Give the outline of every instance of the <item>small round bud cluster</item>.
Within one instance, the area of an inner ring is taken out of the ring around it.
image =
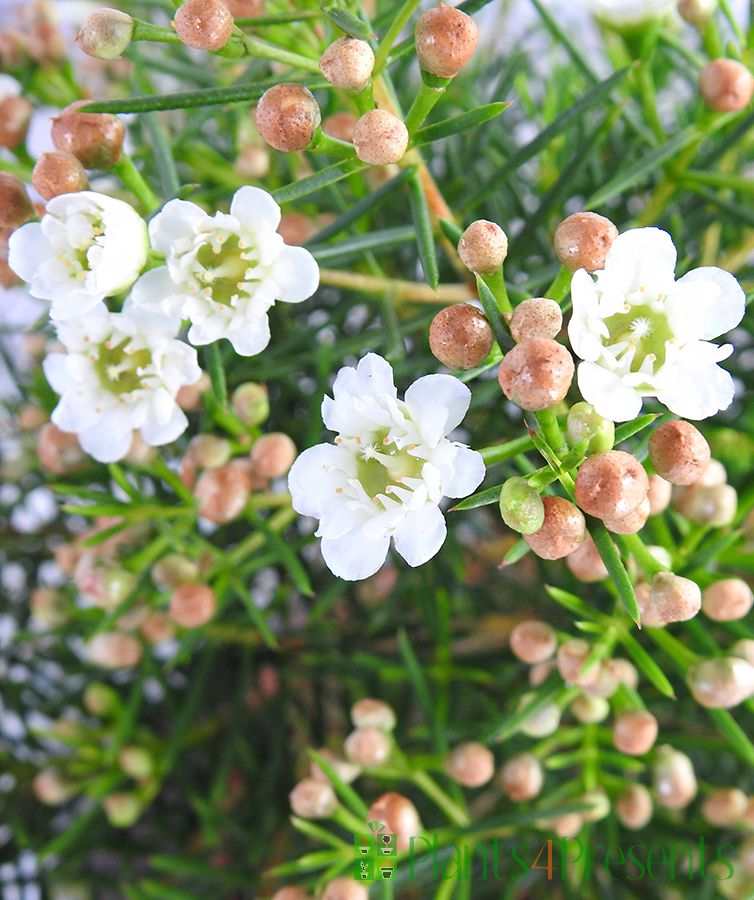
[[[86,54],[94,58],[106,60],[118,58],[130,44],[134,29],[134,21],[131,16],[124,12],[115,9],[101,8],[90,13],[84,21],[76,37],[76,42],[81,50]]]
[[[748,805],[748,798],[739,788],[721,788],[711,792],[703,801],[701,811],[704,818],[710,825],[721,828],[733,827],[740,823],[746,813]]]
[[[327,819],[334,813],[337,806],[337,799],[333,789],[329,783],[315,780],[310,778],[305,778],[297,783],[289,795],[290,806],[295,815],[306,819]]]
[[[653,812],[653,804],[651,795],[647,788],[640,784],[633,784],[623,789],[615,800],[615,812],[618,819],[624,827],[633,830],[639,830],[643,828],[650,822]]]
[[[704,590],[702,594],[702,608],[708,617],[716,621],[734,621],[744,618],[749,612],[754,604],[754,594],[748,584],[740,578],[728,578],[715,582]]]
[[[608,521],[619,520],[632,513],[646,500],[648,489],[648,478],[644,469],[634,457],[622,451],[608,451],[589,457],[580,467],[575,484],[575,498],[580,507],[589,514]]]
[[[511,401],[525,410],[536,411],[550,408],[564,399],[570,387],[575,370],[572,356],[564,346],[551,339],[543,338],[532,338],[519,343],[508,352],[501,363],[498,372],[498,379],[504,395]]]
[[[470,271],[484,275],[491,275],[496,273],[502,266],[507,256],[508,250],[508,239],[506,234],[500,226],[493,222],[486,220],[476,220],[469,225],[463,233],[459,241],[457,249],[460,258],[463,263]]]
[[[321,900],[368,900],[369,892],[363,885],[357,882],[351,876],[342,876],[327,884],[322,895]]]
[[[682,18],[691,24],[698,26],[704,26],[713,15],[718,7],[718,0],[679,0],[678,5],[678,10]]]
[[[587,534],[581,545],[572,553],[567,556],[566,563],[574,577],[585,583],[593,583],[605,580],[609,574],[591,536]]]
[[[267,144],[282,152],[303,151],[311,142],[320,124],[321,116],[318,104],[309,90],[302,85],[294,83],[280,83],[268,89],[259,100],[255,113],[255,121],[260,135]]]
[[[373,109],[361,116],[354,127],[353,142],[358,158],[369,165],[387,165],[399,162],[407,150],[409,138],[408,131],[403,121],[387,110],[381,109]]]
[[[544,521],[542,527],[532,534],[524,535],[524,539],[535,554],[541,558],[551,560],[563,558],[574,552],[583,541],[586,533],[586,526],[583,514],[575,505],[564,499],[556,496],[547,496],[542,498],[544,509]]]
[[[230,41],[234,26],[233,15],[222,0],[187,0],[177,9],[173,22],[176,33],[183,44],[194,49],[205,51],[219,51]]]
[[[511,316],[509,324],[513,340],[517,343],[533,338],[555,339],[562,327],[563,321],[562,313],[559,305],[553,300],[545,298],[526,299],[516,306]]]
[[[649,477],[649,482],[647,498],[649,502],[650,510],[650,516],[658,515],[665,511],[670,503],[672,492],[672,485],[659,475],[656,474]]]
[[[349,734],[344,743],[344,749],[347,759],[359,766],[367,768],[377,767],[386,763],[390,755],[392,747],[391,738],[382,730],[372,727],[357,728]]]
[[[435,76],[446,78],[454,77],[470,60],[476,48],[478,40],[478,29],[472,18],[461,11],[441,3],[423,14],[417,22],[415,33],[415,46],[421,69]]]
[[[375,820],[385,825],[387,832],[396,835],[396,844],[399,852],[405,851],[410,847],[411,839],[418,836],[422,830],[422,824],[417,810],[413,803],[405,796],[396,792],[387,792],[376,799],[370,808],[367,817],[367,821]]]
[[[487,319],[476,307],[470,304],[456,304],[440,311],[433,319],[429,331],[429,340],[430,350],[438,361],[452,369],[469,369],[479,366],[490,353],[493,342],[493,334]]]
[[[584,401],[579,401],[570,408],[567,417],[567,433],[569,442],[574,447],[587,441],[587,454],[603,453],[613,449],[615,437],[615,426],[612,421],[600,415],[591,404]]]
[[[656,719],[649,711],[642,709],[631,709],[620,713],[616,716],[613,727],[613,744],[619,751],[628,755],[637,756],[647,753],[654,745],[658,735],[658,724]]]
[[[509,643],[513,654],[520,660],[530,665],[543,662],[551,658],[557,649],[557,638],[554,630],[548,623],[538,620],[525,620],[514,627],[510,635]]]
[[[648,612],[652,619],[663,625],[690,620],[696,616],[700,610],[702,601],[701,592],[697,584],[689,579],[678,576],[670,572],[659,572],[653,577],[648,596]],[[652,622],[646,620],[646,624],[651,626]]]
[[[364,698],[354,703],[351,709],[351,719],[355,728],[374,728],[389,733],[395,728],[396,722],[395,712],[389,704],[373,698]]]
[[[566,640],[558,649],[557,656],[557,665],[560,675],[566,682],[584,687],[588,687],[594,684],[599,676],[600,667],[594,662],[585,672],[585,665],[592,649],[585,640],[578,638]]]
[[[12,149],[18,146],[25,138],[28,130],[33,108],[29,100],[22,96],[11,94],[0,99],[0,147]]]
[[[217,607],[217,598],[213,590],[207,585],[196,583],[179,585],[173,592],[170,599],[169,610],[170,616],[175,623],[185,628],[195,628],[204,625],[214,617]]]
[[[5,228],[16,229],[30,220],[35,214],[34,207],[23,183],[14,175],[4,172],[0,172],[0,227]]]
[[[444,768],[448,775],[465,787],[472,788],[480,787],[490,781],[494,774],[495,765],[493,753],[482,744],[474,742],[469,742],[458,745],[444,760]]]
[[[754,95],[754,76],[746,66],[734,59],[720,58],[708,63],[700,74],[700,91],[707,106],[711,109],[722,112],[736,112],[746,108]]]
[[[501,516],[507,526],[520,534],[527,535],[535,533],[543,527],[545,515],[545,509],[543,499],[537,489],[531,486],[526,478],[515,476],[505,481],[500,491],[499,505]]]
[[[35,165],[32,174],[32,183],[35,190],[46,200],[50,200],[59,195],[86,190],[90,184],[83,167],[77,158],[71,154],[59,151],[50,151],[42,154]]]
[[[251,480],[248,474],[239,466],[229,463],[220,467],[203,471],[196,484],[194,495],[199,502],[198,511],[201,516],[217,524],[224,524],[241,515],[247,504],[251,490]]]
[[[74,155],[85,169],[109,169],[120,159],[125,135],[124,124],[115,115],[92,113],[78,110],[85,105],[85,101],[79,101],[67,107],[57,116],[52,119],[51,133],[53,144],[58,151]]]
[[[651,436],[648,448],[650,459],[658,474],[673,485],[690,485],[696,482],[702,477],[710,462],[711,456],[709,445],[697,428],[682,420],[675,420],[659,426]]]
[[[374,67],[375,59],[372,49],[367,42],[348,36],[344,36],[333,42],[327,49],[322,56],[319,64],[320,70],[327,81],[335,87],[344,90],[355,92],[361,92],[370,81]]]
[[[511,801],[520,802],[532,799],[540,793],[544,780],[542,767],[538,759],[530,753],[521,753],[508,760],[502,768],[498,776],[502,790]]]
[[[253,445],[250,454],[251,467],[255,475],[262,479],[271,479],[281,477],[288,472],[296,459],[297,453],[295,445],[290,437],[283,433],[270,433],[260,437]]]
[[[561,716],[560,708],[556,703],[549,703],[529,713],[520,725],[521,732],[529,737],[538,738],[546,737],[554,733],[559,728]],[[517,705],[517,711],[523,710],[535,700],[536,696],[533,692],[522,695]]]
[[[654,792],[659,804],[668,809],[681,809],[688,805],[694,798],[697,792],[697,781],[691,761],[686,755],[668,745],[662,745],[656,752],[652,775]]]
[[[582,212],[570,216],[561,222],[556,231],[554,238],[554,246],[555,252],[562,266],[573,271],[585,268],[589,273],[603,269],[607,255],[613,243],[618,236],[618,228],[608,219],[593,212]]]
[[[746,660],[739,657],[732,656],[705,660],[691,667],[687,673],[687,683],[694,698],[701,706],[714,709],[725,709],[734,707],[754,695],[754,666]]]
[[[141,658],[143,650],[141,643],[134,637],[123,632],[102,632],[93,636],[86,645],[86,658],[93,664],[107,669],[131,668],[137,665]]]
[[[41,466],[49,472],[56,475],[67,474],[81,468],[86,462],[86,456],[79,443],[75,434],[64,432],[52,423],[47,423],[41,428],[37,437],[37,453]]]

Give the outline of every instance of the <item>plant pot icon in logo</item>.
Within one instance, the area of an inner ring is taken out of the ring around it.
[[[396,834],[384,833],[377,838],[380,854],[385,856],[394,855],[396,852]]]
[[[379,870],[382,880],[391,880],[394,870],[394,862],[386,862],[380,863]]]
[[[373,881],[375,876],[374,871],[374,859],[359,859],[355,861],[354,872],[354,877],[359,880]]]
[[[375,834],[355,834],[354,845],[356,853],[362,856],[367,856],[374,851],[375,843]]]

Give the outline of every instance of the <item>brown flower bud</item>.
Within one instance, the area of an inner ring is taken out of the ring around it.
[[[283,214],[278,228],[278,232],[283,238],[286,244],[296,246],[300,246],[306,243],[312,236],[315,232],[316,228],[314,221],[308,216],[302,213],[294,213]]]
[[[591,647],[585,640],[578,638],[566,640],[558,649],[557,656],[557,668],[564,681],[584,687],[594,684],[599,675],[599,667],[596,663],[591,665],[585,672],[584,668],[591,651]]]
[[[612,533],[625,535],[634,534],[641,530],[645,525],[650,513],[650,504],[647,497],[634,510],[621,517],[612,517],[606,516],[603,520],[604,525]]]
[[[542,498],[544,509],[544,523],[538,531],[522,537],[539,558],[551,560],[563,558],[574,552],[584,539],[586,532],[585,520],[580,510],[567,500],[556,496],[546,496]]]
[[[322,129],[328,135],[344,142],[349,143],[353,143],[353,136],[358,117],[349,112],[339,112],[331,115],[322,122]]]
[[[320,123],[321,116],[318,104],[309,90],[302,85],[294,83],[281,83],[270,88],[261,97],[255,110],[255,120],[260,135],[265,142],[279,151],[288,152],[304,150],[311,142]]]
[[[586,583],[592,583],[605,580],[609,574],[590,535],[587,534],[584,540],[578,548],[566,557],[566,564],[574,576],[579,580]]]
[[[735,656],[709,659],[696,664],[688,670],[686,680],[693,697],[701,706],[714,709],[726,709],[734,707],[754,695],[754,666],[744,659]]]
[[[615,800],[615,812],[618,819],[624,827],[633,830],[639,830],[643,828],[650,822],[653,812],[653,804],[651,795],[647,788],[640,784],[633,784],[623,789]]]
[[[367,728],[358,728],[349,734],[344,743],[344,749],[346,756],[351,762],[366,768],[377,767],[386,763],[391,753],[392,743],[391,738],[382,730],[371,727]]]
[[[613,727],[613,744],[620,752],[633,756],[638,756],[647,753],[655,744],[658,734],[658,724],[656,719],[649,711],[642,709],[631,709],[620,713],[616,716]]]
[[[368,900],[369,893],[366,887],[356,881],[350,876],[343,876],[328,883],[320,900]]]
[[[253,445],[250,454],[252,468],[256,476],[265,479],[277,478],[287,474],[296,459],[297,453],[295,445],[288,435],[281,433],[270,433],[260,437]]]
[[[290,806],[295,815],[306,819],[318,819],[329,818],[334,812],[337,806],[337,798],[331,785],[327,782],[317,781],[310,778],[305,778],[297,783],[289,795]]]
[[[402,794],[395,792],[387,792],[376,799],[368,811],[367,821],[375,820],[385,825],[388,832],[396,835],[397,848],[399,852],[407,850],[410,846],[411,838],[417,837],[422,832],[422,826],[418,811],[412,802]]]
[[[556,255],[563,266],[573,271],[583,269],[592,272],[603,269],[607,255],[613,243],[618,236],[618,229],[609,219],[592,212],[582,212],[570,216],[561,222],[556,231],[554,238],[554,247]]]
[[[176,33],[183,44],[194,49],[205,51],[219,51],[229,42],[234,26],[233,16],[227,6],[220,0],[187,0],[177,9],[173,22]]]
[[[179,625],[185,628],[195,628],[204,625],[214,617],[217,607],[217,599],[213,590],[207,585],[197,583],[181,585],[175,589],[170,598],[169,611],[171,618]]]
[[[516,306],[513,312],[509,323],[512,337],[518,343],[531,338],[540,338],[555,339],[561,329],[563,322],[562,312],[558,304],[553,300],[545,298],[534,298],[525,300]]]
[[[79,108],[86,104],[83,100],[72,104],[52,119],[51,134],[56,149],[75,156],[86,169],[106,169],[111,167],[120,159],[125,133],[124,125],[115,115],[79,112]]]
[[[199,504],[198,511],[201,516],[218,524],[226,523],[242,514],[248,501],[251,489],[250,477],[242,469],[231,464],[227,464],[218,468],[205,470],[198,479],[194,492]]]
[[[334,41],[327,49],[320,59],[319,68],[326,80],[335,87],[347,91],[360,92],[366,87],[371,78],[374,67],[375,59],[372,49],[367,42],[348,36],[344,36]]]
[[[688,756],[667,745],[662,745],[656,752],[653,770],[653,786],[658,803],[668,809],[681,809],[688,805],[694,798],[697,792],[697,783],[692,763]]]
[[[0,147],[9,148],[15,148],[23,141],[27,133],[32,112],[32,105],[24,96],[10,95],[0,99]]]
[[[351,709],[351,719],[356,729],[373,728],[389,733],[395,728],[396,720],[395,713],[390,705],[379,700],[370,698],[364,698],[354,703]]]
[[[121,632],[102,632],[93,636],[86,645],[86,658],[93,664],[107,669],[128,668],[136,666],[139,662],[143,653],[141,643],[131,635]]]
[[[175,588],[181,585],[197,581],[200,575],[199,566],[187,556],[176,553],[169,553],[164,556],[152,566],[150,573],[153,582],[157,588],[162,590]]]
[[[499,774],[499,781],[503,791],[509,799],[515,802],[519,802],[532,799],[540,793],[544,781],[542,768],[538,759],[530,753],[520,753],[506,762]]]
[[[160,612],[153,612],[146,616],[139,626],[139,630],[147,642],[151,644],[156,644],[174,637],[175,633],[174,624],[166,613]]]
[[[731,485],[721,484],[705,487],[694,485],[683,491],[673,503],[674,507],[687,518],[697,523],[714,527],[723,527],[730,524],[734,520],[737,510],[738,498],[736,490]]]
[[[180,408],[187,412],[194,412],[200,410],[202,403],[202,396],[210,388],[211,382],[209,376],[203,372],[199,379],[191,385],[185,385],[180,388],[176,396],[176,401]]]
[[[80,446],[76,435],[62,431],[52,423],[47,423],[41,428],[37,438],[37,453],[41,466],[49,472],[56,475],[66,474],[77,470],[86,464],[86,455]]]
[[[42,154],[35,166],[32,173],[32,183],[35,189],[44,199],[49,200],[59,195],[86,190],[90,184],[83,167],[77,158],[71,154],[58,151],[50,151]]]
[[[733,827],[741,821],[746,813],[748,805],[748,798],[739,788],[722,788],[713,791],[705,797],[701,809],[702,815],[709,824],[719,828]]]
[[[546,409],[555,405],[564,399],[570,387],[574,373],[574,364],[572,356],[564,346],[551,339],[533,338],[519,343],[508,352],[501,363],[498,372],[498,378],[502,391],[509,400],[526,410],[535,411]]]
[[[701,608],[701,592],[697,584],[689,579],[678,576],[670,572],[660,572],[655,575],[652,581],[649,594],[649,604],[655,611],[660,620],[665,624],[686,621],[696,616]]]
[[[672,493],[672,488],[671,484],[659,475],[656,474],[649,477],[648,492],[647,497],[650,507],[650,516],[658,515],[665,511],[670,502]]]
[[[613,675],[617,680],[618,684],[624,684],[634,690],[638,687],[639,679],[638,672],[635,666],[628,660],[621,658],[606,660],[603,664]]]
[[[425,71],[439,77],[448,78],[454,77],[470,60],[476,48],[478,40],[478,29],[472,18],[458,9],[441,3],[423,14],[417,22],[415,33],[416,50],[420,66]]]
[[[730,648],[730,654],[733,656],[739,657],[754,665],[754,640],[750,639],[738,639]]]
[[[720,58],[708,63],[700,74],[700,91],[707,106],[711,109],[723,112],[736,112],[746,108],[754,95],[754,77],[746,66],[734,59]]]
[[[54,806],[62,805],[76,793],[76,786],[68,781],[55,769],[49,768],[41,771],[34,777],[32,784],[32,789],[37,799],[45,805]]]
[[[265,146],[255,143],[244,147],[238,156],[235,162],[235,171],[243,178],[249,181],[252,181],[264,178],[268,174],[270,167],[270,155],[268,150]]]
[[[0,227],[14,229],[19,227],[34,217],[35,210],[24,185],[16,176],[5,172],[0,172]]]
[[[374,109],[362,115],[354,126],[353,142],[358,158],[369,165],[386,165],[397,162],[402,159],[408,146],[409,135],[405,124],[392,113],[382,109]]]
[[[511,650],[518,659],[529,664],[539,663],[551,658],[555,653],[557,646],[557,639],[554,629],[545,622],[537,620],[526,620],[515,626],[510,635],[509,639]]]
[[[106,60],[118,58],[130,44],[134,29],[134,21],[130,15],[117,9],[101,8],[90,13],[84,21],[76,37],[76,42],[81,50],[86,54],[94,58]]]
[[[0,70],[7,71],[12,71],[21,67],[28,59],[28,39],[21,31],[9,28],[3,28],[0,32]]]
[[[702,608],[707,616],[716,621],[732,621],[741,619],[748,614],[754,603],[754,595],[748,584],[739,578],[729,578],[715,582],[704,590],[702,596]]]
[[[620,519],[636,509],[646,498],[648,490],[648,477],[642,465],[631,455],[622,451],[608,451],[589,457],[580,467],[575,484],[575,496],[577,504],[588,514],[601,518]]]
[[[459,241],[457,249],[460,258],[463,263],[470,271],[484,275],[491,275],[496,273],[504,263],[508,252],[508,239],[506,234],[500,226],[493,222],[486,220],[476,220],[469,225],[463,233]]]
[[[488,748],[478,742],[468,742],[457,745],[444,761],[444,768],[448,775],[465,787],[472,788],[480,787],[490,781],[494,774],[495,764],[493,755]]]
[[[658,474],[672,484],[681,485],[689,485],[698,481],[711,461],[711,453],[708,443],[696,427],[683,420],[674,420],[663,424],[654,431],[649,442],[649,456]]]
[[[433,319],[429,331],[429,340],[430,350],[437,360],[451,369],[470,369],[479,366],[491,351],[493,340],[492,330],[485,316],[475,307],[469,304],[456,304],[440,311]]]
[[[578,696],[572,703],[570,707],[570,711],[579,722],[587,724],[594,724],[605,720],[610,712],[610,704],[604,697],[597,697],[584,693]]]

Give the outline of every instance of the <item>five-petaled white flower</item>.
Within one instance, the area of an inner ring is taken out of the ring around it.
[[[716,267],[697,268],[675,281],[676,249],[669,234],[655,227],[628,230],[617,238],[608,254],[604,270],[595,273],[596,281],[583,269],[574,274],[571,287],[573,312],[568,331],[572,349],[583,361],[578,368],[578,385],[583,396],[602,415],[616,421],[627,421],[639,415],[643,397],[653,396],[680,417],[702,420],[730,406],[735,392],[731,375],[716,364],[731,355],[732,345],[717,346],[710,340],[729,331],[741,321],[745,308],[745,294],[734,276]]]
[[[676,0],[587,0],[589,7],[597,18],[604,23],[617,29],[637,27],[666,16],[676,4]]]
[[[47,380],[61,398],[52,415],[52,421],[65,432],[76,433],[83,449],[100,462],[110,462],[123,458],[129,450],[134,431],[139,429],[146,444],[157,446],[174,441],[187,427],[187,419],[175,400],[180,387],[196,382],[201,376],[195,349],[176,339],[180,321],[129,307],[128,301],[122,313],[111,313],[101,304],[87,314],[58,324],[57,334],[67,353],[50,353],[42,363]]]
[[[468,410],[471,396],[469,389],[453,376],[438,374],[421,377],[407,389],[404,400],[398,399],[389,362],[374,354],[366,355],[355,368],[343,367],[335,378],[332,397],[323,398],[322,417],[327,428],[338,433],[333,444],[320,444],[302,452],[288,476],[294,509],[301,514],[318,518],[323,558],[333,573],[347,580],[365,579],[376,572],[385,561],[392,536],[397,552],[412,566],[422,565],[437,553],[446,537],[446,523],[439,506],[442,497],[460,498],[472,492],[483,480],[485,469],[481,454],[446,438],[459,424]]]
[[[228,338],[238,354],[248,356],[261,352],[271,339],[267,311],[276,301],[301,302],[317,291],[320,271],[311,254],[303,248],[287,246],[277,230],[281,210],[268,192],[246,185],[235,194],[228,215],[217,211],[212,217],[192,202],[171,200],[149,224],[152,247],[166,256],[166,265],[147,272],[134,286],[134,304],[170,315],[178,315],[192,322],[188,337],[193,344],[202,345],[223,338]]]
[[[93,309],[106,297],[120,293],[130,287],[140,274],[148,256],[148,236],[146,224],[128,203],[95,192],[82,191],[57,196],[48,203],[42,221],[29,223],[13,232],[9,242],[9,265],[29,286],[31,296],[52,301],[51,317],[62,321],[88,312]]]

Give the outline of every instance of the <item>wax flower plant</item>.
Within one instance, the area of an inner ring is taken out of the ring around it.
[[[751,200],[754,28],[723,0],[593,0],[581,35],[554,3],[328,3],[245,0],[148,0],[86,10],[35,0],[0,23],[0,299],[8,413],[0,442],[0,575],[9,600],[0,616],[2,805],[0,879],[55,897],[252,897],[300,898],[630,896],[750,897],[754,878],[754,629],[752,325],[746,310],[754,282]],[[20,320],[32,325],[23,339],[5,340]]]

